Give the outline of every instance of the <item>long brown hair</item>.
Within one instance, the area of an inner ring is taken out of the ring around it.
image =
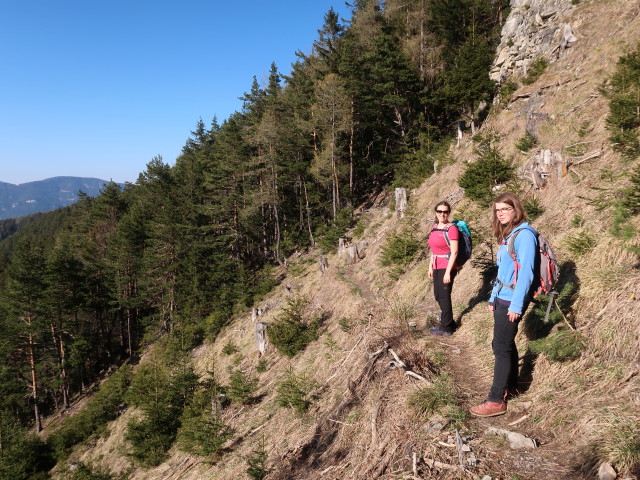
[[[434,208],[434,213],[438,208],[440,206],[446,206],[449,211],[449,215],[451,215],[451,207],[449,203],[445,201],[441,201],[437,203]],[[435,216],[434,223],[439,223],[439,221],[436,213]]]
[[[505,192],[498,196],[493,202],[493,215],[492,224],[494,236],[495,236],[498,243],[505,239],[516,227],[527,220],[527,215],[520,199],[516,194],[509,192]],[[495,208],[496,203],[504,203],[510,206],[514,209],[514,217],[508,224],[504,225],[499,222]]]

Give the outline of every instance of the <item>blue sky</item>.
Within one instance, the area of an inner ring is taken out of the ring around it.
[[[94,177],[118,182],[135,181],[148,162],[158,154],[172,166],[200,117],[208,127],[215,114],[220,122],[242,107],[239,97],[250,90],[253,76],[263,83],[274,60],[281,73],[290,73],[296,49],[308,54],[327,11],[332,7],[345,18],[350,10],[342,0],[252,0],[246,1],[164,0],[0,0],[0,181],[17,184],[58,176]]]

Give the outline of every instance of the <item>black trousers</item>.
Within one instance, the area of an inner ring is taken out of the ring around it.
[[[441,328],[446,330],[453,331],[455,330],[456,326],[453,316],[453,312],[451,298],[451,293],[457,270],[453,269],[450,274],[451,280],[448,284],[443,283],[444,275],[446,271],[445,269],[433,269],[434,294],[435,298],[441,310],[440,323]]]
[[[517,387],[518,369],[518,353],[515,339],[521,317],[516,322],[510,322],[508,318],[508,306],[503,303],[497,302],[494,305],[494,328],[492,346],[495,361],[494,366],[494,373],[492,386],[488,396],[488,400],[494,402],[503,402],[505,389]]]

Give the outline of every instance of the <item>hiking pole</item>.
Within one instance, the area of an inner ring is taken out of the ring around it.
[[[544,322],[545,323],[547,323],[550,315],[551,306],[552,306],[554,298],[558,293],[558,292],[554,290],[550,294],[548,305],[546,311]]]

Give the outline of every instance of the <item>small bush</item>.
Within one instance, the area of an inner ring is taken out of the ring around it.
[[[50,478],[47,472],[55,465],[54,452],[38,437],[20,426],[10,411],[1,411],[0,416],[0,433],[1,437],[0,460],[0,478],[10,480],[45,480]]]
[[[346,332],[350,332],[353,327],[353,323],[351,319],[347,317],[341,317],[338,321],[338,323],[342,331]]]
[[[329,225],[323,225],[317,228],[314,235],[317,240],[318,246],[326,253],[334,252],[337,248],[339,238],[344,236],[352,223],[351,210],[346,208],[341,210],[337,214],[337,218]]]
[[[309,380],[303,375],[296,375],[294,371],[290,368],[287,373],[286,377],[277,388],[277,392],[276,401],[279,406],[284,407],[291,408],[298,413],[302,413],[306,412],[310,404],[308,396],[314,385],[314,383]]]
[[[527,76],[522,79],[522,84],[529,85],[533,83],[544,73],[548,66],[548,61],[542,57],[541,57],[533,61],[529,66]]]
[[[503,159],[496,147],[488,147],[479,150],[480,158],[475,162],[468,165],[465,171],[458,181],[459,185],[465,189],[465,196],[480,203],[482,206],[488,206],[494,197],[494,187],[507,182],[513,178],[513,169],[509,163]]]
[[[109,473],[104,471],[101,469],[95,469],[91,466],[81,462],[74,464],[73,469],[69,468],[65,469],[64,474],[64,480],[111,480],[115,477]]]
[[[619,58],[616,70],[608,82],[601,90],[605,97],[609,99],[609,108],[610,112],[606,120],[607,128],[610,133],[610,140],[613,144],[614,150],[619,151],[625,159],[632,160],[640,156],[640,140],[639,135],[640,121],[640,49]]]
[[[246,471],[250,478],[254,480],[262,480],[269,474],[269,469],[266,467],[267,453],[263,445],[257,449],[253,451],[251,455],[247,459],[248,467]]]
[[[564,241],[569,251],[575,256],[579,257],[584,255],[591,251],[596,245],[596,240],[594,236],[584,231],[581,232],[569,237]]]
[[[381,264],[384,266],[395,265],[406,266],[412,261],[423,246],[421,241],[416,238],[411,230],[406,229],[399,233],[390,236],[382,247]]]
[[[640,213],[640,165],[631,173],[630,179],[631,181],[631,186],[622,190],[621,195],[620,205],[632,215],[636,215]]]
[[[585,348],[585,343],[583,338],[578,333],[567,328],[558,328],[555,333],[547,337],[539,339],[534,341],[530,341],[528,345],[532,353],[539,354],[544,354],[553,362],[561,362],[578,359]]]
[[[263,373],[267,371],[268,365],[267,361],[263,359],[258,362],[258,364],[255,370],[259,373]]]
[[[512,80],[508,80],[508,81],[501,85],[498,92],[498,97],[500,100],[500,104],[503,108],[507,105],[510,100],[513,93],[517,90],[518,86],[516,82]]]
[[[73,446],[102,431],[106,428],[107,423],[117,418],[120,410],[125,404],[124,398],[132,378],[131,367],[124,364],[120,369],[105,380],[98,391],[84,409],[66,420],[62,427],[50,436],[48,441],[55,453],[57,459],[62,460],[67,457]]]
[[[270,341],[277,349],[281,353],[287,356],[292,357],[305,348],[307,344],[319,338],[320,319],[306,320],[304,311],[309,301],[304,297],[293,297],[288,302],[288,306],[283,309],[283,313],[271,324],[267,330],[267,335]]]
[[[534,221],[542,215],[545,211],[543,207],[537,198],[531,198],[533,199],[528,199],[523,202],[523,205],[528,216],[530,221]]]
[[[223,347],[222,352],[225,355],[231,355],[238,352],[238,348],[236,344],[230,341]]]
[[[584,220],[583,216],[579,213],[576,213],[573,217],[571,222],[573,227],[579,228],[580,227],[584,224]]]
[[[241,369],[236,369],[231,372],[228,388],[226,392],[229,399],[234,403],[249,404],[253,401],[253,394],[257,391],[258,385],[258,380],[242,371]]]
[[[527,152],[531,149],[538,144],[538,140],[536,136],[527,131],[524,136],[520,138],[516,144],[517,149],[523,152]]]

